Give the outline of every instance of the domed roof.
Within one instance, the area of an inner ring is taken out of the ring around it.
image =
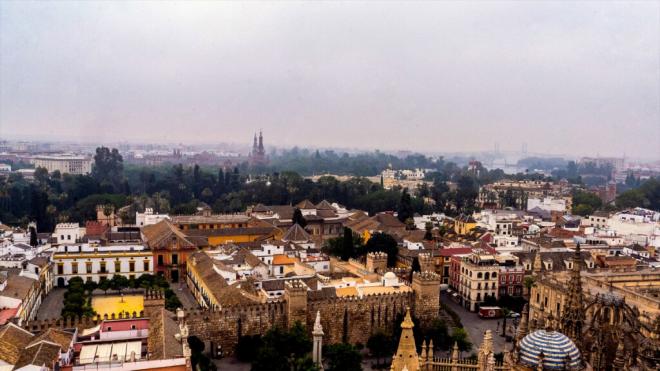
[[[392,280],[397,279],[396,275],[392,272],[388,272],[384,274],[384,278],[387,280]]]
[[[531,366],[536,367],[542,354],[544,369],[564,369],[566,365],[570,369],[579,369],[581,362],[581,356],[579,351],[570,338],[563,334],[555,331],[538,330],[529,334],[522,339],[520,346],[520,357],[522,362]]]

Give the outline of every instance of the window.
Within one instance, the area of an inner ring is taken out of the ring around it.
[[[129,272],[134,272],[135,270],[135,263],[134,261],[130,261],[129,264]]]
[[[171,260],[172,258],[172,264],[174,265],[178,264],[178,255],[176,254],[172,254]]]
[[[497,273],[495,272],[492,273],[492,278],[496,278],[497,277]]]
[[[77,262],[73,262],[72,265],[72,274],[78,274],[78,264]]]
[[[148,260],[144,260],[143,262],[143,266],[142,271],[148,271],[149,269],[149,262]]]
[[[92,272],[92,262],[86,262],[86,272],[87,274],[91,274]]]
[[[114,266],[114,272],[120,272],[121,270],[121,265],[120,261],[115,261]]]
[[[487,271],[484,276],[484,277],[487,281],[490,277],[490,275]]]
[[[62,240],[64,240],[64,235],[61,235],[60,238]]]
[[[480,279],[482,278],[482,273],[480,272],[478,273],[477,274],[477,278]]]
[[[164,260],[163,255],[158,255],[157,261],[158,259],[158,265],[160,266],[164,265]]]
[[[280,266],[280,274],[284,273],[283,272],[283,266]]]
[[[107,273],[106,266],[106,262],[102,261],[101,263],[100,261],[100,273]]]
[[[57,270],[58,274],[63,274],[63,265],[62,263],[58,263]]]

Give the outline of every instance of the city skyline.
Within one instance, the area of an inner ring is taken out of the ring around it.
[[[0,4],[0,136],[4,138],[167,143],[248,143],[255,129],[264,129],[272,146],[401,150],[426,153],[489,151],[497,142],[502,150],[516,150],[525,142],[532,153],[658,158],[660,137],[660,60],[659,56],[660,8],[655,2],[525,3],[399,3],[369,4],[297,3],[275,4],[205,3],[155,5],[148,3],[5,3]]]

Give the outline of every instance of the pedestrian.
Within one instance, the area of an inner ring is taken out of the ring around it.
[[[496,333],[497,331],[498,333],[500,325],[500,321],[497,321]]]

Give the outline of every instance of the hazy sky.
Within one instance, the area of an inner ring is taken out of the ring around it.
[[[519,150],[525,141],[530,152],[660,157],[660,2],[466,2],[286,2],[192,2],[1,2],[0,7],[0,137],[122,140],[164,142],[249,142],[254,131],[263,128],[267,143],[282,146],[323,146],[440,151],[489,150],[497,142],[502,150]]]

